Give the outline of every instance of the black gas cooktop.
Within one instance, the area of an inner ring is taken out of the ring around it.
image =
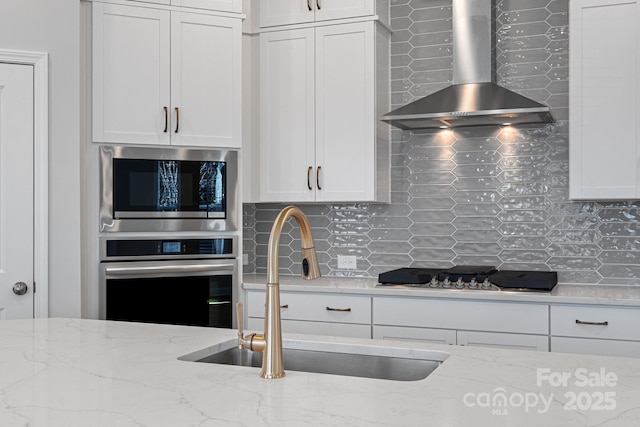
[[[466,290],[504,291],[527,292],[550,292],[557,283],[557,272],[550,271],[498,270],[494,267],[469,265],[470,266],[457,266],[445,269],[429,268],[400,268],[379,274],[379,286],[393,287],[435,289]]]

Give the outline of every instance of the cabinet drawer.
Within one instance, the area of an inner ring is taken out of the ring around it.
[[[310,321],[288,320],[282,320],[282,329],[283,333],[295,333],[328,336],[336,336],[362,338],[371,339],[371,329],[370,325],[345,323],[331,323]],[[249,318],[247,324],[247,330],[254,331],[264,331],[264,319],[260,318]]]
[[[634,327],[640,324],[640,309],[623,307],[579,306],[551,306],[551,335],[556,336],[609,339],[632,340],[640,341],[640,329]]]
[[[549,351],[549,339],[548,335],[536,335],[505,333],[495,333],[468,331],[457,331],[457,344],[462,346],[481,347],[506,348],[519,350],[542,351],[546,352]]]
[[[630,341],[609,340],[582,338],[556,337],[551,337],[551,352],[557,352],[600,355],[609,356],[640,357],[640,342]]]
[[[344,323],[362,324],[371,325],[371,298],[363,296],[320,294],[280,292],[281,316],[283,320],[299,320]],[[264,318],[265,292],[248,292],[247,296],[248,312],[248,317]]]
[[[383,340],[393,340],[441,344],[454,345],[457,343],[456,330],[441,329],[385,326],[375,325],[373,328],[373,338]]]
[[[548,305],[542,304],[477,301],[449,300],[443,299],[395,298],[374,297],[373,302],[373,321],[374,325],[406,326],[479,331],[506,332],[547,335],[549,331],[549,324]]]

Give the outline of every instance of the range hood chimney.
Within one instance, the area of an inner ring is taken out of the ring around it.
[[[492,0],[452,0],[453,24],[453,85],[383,115],[381,120],[399,128],[409,130],[415,129],[448,128],[463,126],[502,125],[511,125],[531,123],[545,123],[554,122],[548,107],[495,84],[492,77]]]

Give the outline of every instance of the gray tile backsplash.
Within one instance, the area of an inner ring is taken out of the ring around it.
[[[496,0],[496,83],[550,106],[556,123],[544,126],[530,125],[517,128],[460,128],[454,131],[392,131],[391,205],[347,204],[299,205],[311,222],[323,276],[375,277],[387,269],[409,266],[444,267],[459,264],[490,264],[503,269],[557,270],[561,282],[579,283],[640,284],[640,203],[631,201],[601,203],[569,201],[568,193],[568,0],[533,1],[527,0]],[[397,107],[449,85],[452,77],[451,0],[391,0],[393,34],[391,48],[392,108]],[[244,272],[266,273],[267,244],[271,225],[282,204],[246,204],[244,208],[244,250],[250,258]],[[299,274],[299,233],[289,223],[281,240],[280,268],[281,274]],[[356,255],[358,270],[338,270],[337,255]]]

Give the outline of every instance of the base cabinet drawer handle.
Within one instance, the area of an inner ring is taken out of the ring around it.
[[[595,322],[583,321],[576,319],[575,323],[577,324],[586,325],[604,326],[608,326],[609,322],[608,321],[600,322]]]
[[[346,312],[351,312],[351,308],[336,308],[327,306],[326,309],[328,311]]]
[[[281,309],[285,309],[289,308],[289,305],[287,304],[285,305],[281,305],[280,307]]]

